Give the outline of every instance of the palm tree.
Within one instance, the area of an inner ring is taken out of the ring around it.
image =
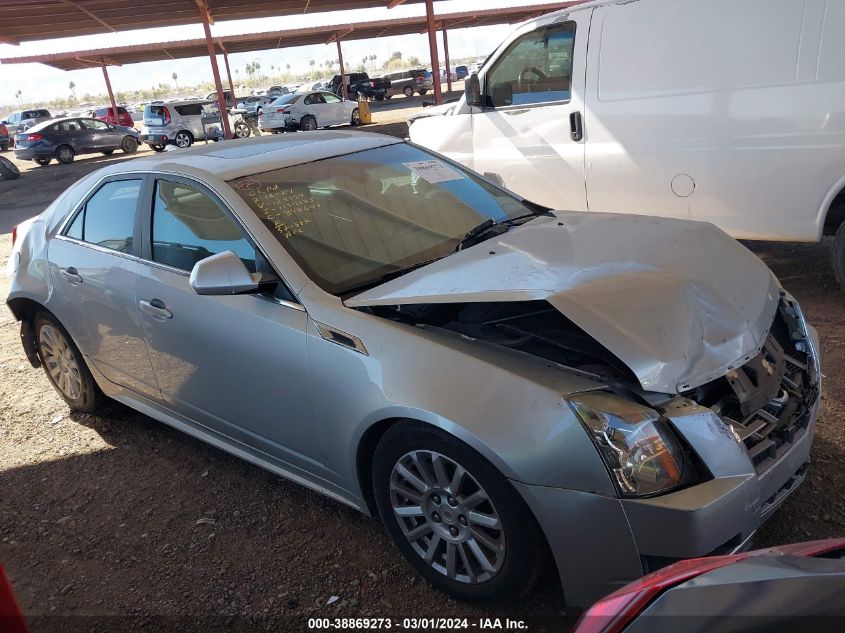
[[[176,90],[177,92],[179,91],[178,82],[178,77],[176,72],[173,72],[172,75],[172,79],[173,79],[176,86]]]
[[[15,95],[19,102],[21,101],[22,90],[17,90],[16,94]]]
[[[70,81],[69,84],[69,88],[72,92],[74,99],[74,101],[77,101],[77,97],[75,91],[76,84],[72,81]]]
[[[271,82],[275,76],[275,66],[273,65],[272,64],[270,68],[271,70]]]
[[[289,72],[291,67],[289,63],[287,63],[286,66],[286,71]]]

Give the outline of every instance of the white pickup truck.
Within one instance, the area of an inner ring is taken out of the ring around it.
[[[487,175],[530,200],[558,209],[642,214],[710,221],[738,239],[818,242],[823,235],[834,235],[834,271],[845,288],[845,31],[845,0],[599,0],[523,22],[467,82],[465,95],[457,102],[409,120],[410,139]]]

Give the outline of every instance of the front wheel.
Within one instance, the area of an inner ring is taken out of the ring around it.
[[[459,599],[477,602],[507,602],[517,600],[530,591],[542,571],[545,540],[527,506],[501,473],[477,452],[455,438],[427,425],[409,422],[396,424],[386,432],[375,451],[373,470],[373,488],[380,515],[394,543],[405,557],[425,579],[437,588]]]
[[[352,126],[357,126],[361,124],[359,108],[354,108],[351,114],[351,120],[350,122]]]
[[[96,411],[103,403],[104,397],[92,376],[80,352],[62,325],[50,313],[42,312],[36,315],[33,324],[33,330],[37,352],[48,378],[58,393],[72,410],[90,413]]]
[[[239,122],[235,124],[234,133],[235,138],[245,138],[249,137],[251,133],[248,125],[244,122]]]
[[[122,151],[127,154],[132,154],[136,152],[138,147],[138,143],[134,137],[128,136],[122,140],[121,147]]]

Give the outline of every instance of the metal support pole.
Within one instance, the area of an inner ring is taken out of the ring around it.
[[[340,73],[342,90],[342,95],[344,99],[348,99],[348,87],[346,82],[342,52],[340,38],[339,36],[336,36],[336,41]]]
[[[433,0],[426,0],[426,11],[431,63],[432,67],[434,94],[434,100],[437,105],[442,104],[442,99],[440,83],[440,76],[437,46],[436,31],[433,7]]]
[[[230,68],[228,60],[228,55],[226,50],[224,49],[223,53],[225,66],[226,70],[232,98],[233,103],[237,103],[234,86],[232,79]]]
[[[112,112],[116,125],[120,125],[119,118],[117,108],[105,62],[105,61],[101,59],[101,66],[107,89],[108,95],[110,100]]]
[[[203,10],[199,10],[202,19],[207,47],[212,69],[218,101],[225,139],[229,139],[233,138],[229,123],[228,112],[222,86],[213,43],[211,36],[207,12]]]
[[[447,88],[448,92],[452,92],[452,87],[450,67],[450,61],[448,45],[448,41],[447,30],[444,23],[442,31],[444,51],[446,71],[447,83]]]

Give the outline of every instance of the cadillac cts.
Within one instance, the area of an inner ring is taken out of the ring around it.
[[[109,397],[261,466],[382,519],[397,548],[429,583],[468,601],[513,599],[529,591],[545,561],[554,560],[569,604],[583,606],[647,572],[681,558],[739,550],[804,478],[819,400],[818,342],[797,305],[761,261],[712,225],[681,220],[554,211],[537,206],[426,150],[386,136],[334,131],[230,142],[108,166],[73,185],[39,216],[19,228],[11,263],[14,275],[7,303],[21,324],[22,344],[32,365],[41,365],[71,409],[92,412]]]

